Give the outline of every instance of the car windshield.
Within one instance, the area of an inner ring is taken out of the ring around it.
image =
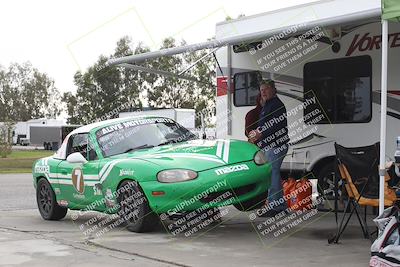
[[[107,157],[137,150],[147,148],[173,143],[181,142],[197,138],[196,136],[188,130],[172,120],[165,118],[152,118],[148,119],[138,119],[107,126],[100,129],[96,132],[96,134],[99,145],[104,157]]]

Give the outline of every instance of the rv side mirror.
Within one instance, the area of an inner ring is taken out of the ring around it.
[[[87,162],[87,160],[83,157],[81,153],[77,152],[71,154],[66,158],[67,162],[72,163],[83,163],[83,164]]]

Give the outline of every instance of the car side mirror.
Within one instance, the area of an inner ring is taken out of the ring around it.
[[[71,154],[66,158],[67,162],[72,163],[83,163],[83,164],[87,162],[87,160],[83,157],[81,153],[77,152]]]

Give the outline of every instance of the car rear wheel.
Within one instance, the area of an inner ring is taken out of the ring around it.
[[[149,232],[153,230],[157,226],[159,222],[159,216],[152,211],[144,194],[140,187],[136,182],[132,181],[123,181],[119,187],[118,192],[120,192],[118,196],[118,202],[120,209],[119,214],[124,220],[126,228],[130,231],[135,232]]]
[[[43,219],[48,220],[59,220],[65,217],[67,213],[68,209],[66,207],[62,207],[58,205],[56,199],[55,194],[49,182],[45,178],[41,178],[38,182],[36,190],[36,196],[38,208],[41,215]]]

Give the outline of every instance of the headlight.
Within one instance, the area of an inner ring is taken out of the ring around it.
[[[261,150],[257,152],[254,157],[254,162],[258,165],[262,165],[268,162],[267,161],[267,160],[263,151],[261,151]]]
[[[178,169],[174,169],[176,170],[168,170],[162,171],[157,174],[157,180],[164,183],[168,183],[181,182],[195,179],[198,175],[197,172],[190,170]]]

